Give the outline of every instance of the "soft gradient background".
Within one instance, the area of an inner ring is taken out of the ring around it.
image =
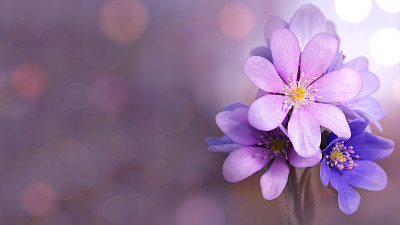
[[[222,135],[214,121],[214,116],[227,104],[237,100],[250,104],[257,89],[242,73],[241,68],[253,47],[264,45],[262,27],[266,16],[276,15],[288,20],[301,5],[308,2],[317,5],[329,20],[335,23],[347,60],[359,56],[366,56],[370,62],[370,69],[381,78],[381,89],[375,95],[385,106],[388,115],[381,121],[384,128],[383,136],[399,142],[400,84],[400,10],[398,0],[338,0],[334,1],[272,0],[201,0],[0,0],[0,224],[9,225],[255,225],[281,225],[284,212],[282,197],[272,201],[263,200],[259,184],[260,173],[235,185],[223,180],[221,169],[225,154],[208,152],[203,137]],[[400,169],[398,165],[400,154],[396,148],[392,156],[379,162],[390,178],[387,188],[380,192],[361,191],[362,199],[360,208],[354,215],[346,216],[339,210],[336,198],[323,188],[318,178],[318,167],[314,172],[314,185],[317,208],[316,224],[379,224],[392,225],[400,223]]]

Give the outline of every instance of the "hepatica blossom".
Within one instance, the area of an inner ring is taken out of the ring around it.
[[[377,164],[372,161],[374,161],[388,157],[392,152],[394,148],[394,142],[388,139],[371,134],[363,131],[368,126],[368,120],[361,118],[349,122],[351,130],[351,137],[348,141],[339,137],[332,132],[329,137],[329,144],[323,151],[324,158],[321,163],[320,175],[322,183],[326,186],[330,183],[332,187],[338,191],[338,200],[340,209],[347,214],[352,214],[358,209],[361,199],[359,193],[351,187],[361,188],[373,191],[378,191],[384,189],[387,184],[387,176],[384,170]]]
[[[315,166],[321,159],[321,153],[309,158],[302,158],[295,152],[289,140],[279,128],[268,131],[264,131],[258,130],[252,127],[247,120],[248,106],[236,103],[225,107],[226,111],[218,113],[216,117],[216,123],[226,136],[218,139],[214,138],[206,138],[206,141],[211,145],[209,150],[230,152],[223,165],[222,171],[224,177],[227,181],[235,183],[240,181],[269,165],[267,171],[261,176],[260,183],[263,197],[268,200],[278,197],[284,188],[288,179],[289,170],[288,161],[292,166],[301,167]]]
[[[338,193],[339,208],[346,214],[352,214],[358,209],[360,202],[360,194],[353,188],[361,188],[374,191],[383,190],[387,184],[386,172],[373,161],[388,157],[394,149],[394,142],[385,138],[373,135],[368,123],[373,122],[380,131],[382,128],[378,121],[384,117],[384,108],[378,100],[370,96],[379,89],[379,78],[368,70],[368,59],[360,57],[344,63],[344,55],[339,46],[339,37],[332,22],[326,20],[322,13],[315,6],[306,5],[297,10],[289,23],[277,17],[270,17],[265,24],[264,31],[266,46],[257,48],[251,51],[251,56],[244,64],[243,69],[245,74],[258,88],[255,100],[250,106],[236,102],[225,107],[223,112],[217,114],[216,123],[225,135],[219,138],[206,138],[209,150],[228,154],[222,167],[224,178],[230,182],[238,182],[261,170],[265,170],[260,180],[262,194],[265,199],[275,199],[286,186],[285,198],[287,202],[287,224],[312,224],[312,216],[314,212],[310,173],[310,168],[306,168],[298,180],[295,167],[311,167],[321,162],[320,177],[324,186],[331,185]],[[321,152],[321,131],[326,129],[329,136],[328,143],[323,143],[326,148]]]
[[[302,54],[296,36],[290,31],[284,28],[277,28],[271,36],[270,45],[273,63],[262,57],[254,56],[247,60],[243,68],[245,73],[250,80],[267,94],[259,98],[250,106],[248,118],[251,125],[257,129],[269,131],[279,126],[291,110],[288,126],[288,134],[296,152],[303,157],[310,157],[318,153],[321,137],[320,126],[326,127],[342,137],[350,138],[350,130],[343,112],[339,108],[327,103],[349,101],[358,95],[362,86],[362,75],[354,69],[345,68],[325,74],[326,69],[331,65],[338,48],[338,41],[333,35],[326,33],[320,33],[314,36],[306,45]]]

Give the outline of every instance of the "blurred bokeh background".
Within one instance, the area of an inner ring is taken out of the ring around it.
[[[396,0],[337,0],[333,1],[277,0],[200,0],[0,0],[0,224],[9,225],[238,225],[269,225],[282,224],[282,197],[271,201],[263,200],[259,184],[260,173],[238,184],[230,184],[223,179],[221,169],[225,154],[208,152],[203,137],[222,135],[215,124],[214,117],[228,103],[239,101],[250,104],[257,89],[244,75],[241,69],[252,48],[264,45],[263,24],[268,15],[276,15],[288,21],[295,11],[305,3],[315,4],[336,27],[347,60],[363,55],[369,59],[370,69],[381,79],[381,88],[374,96],[383,102],[387,116],[381,121],[384,129],[383,136],[399,142],[400,112],[400,2]],[[400,168],[398,164],[400,154],[396,148],[392,156],[379,162],[388,174],[389,183],[386,189],[380,192],[361,191],[362,199],[360,208],[354,215],[346,216],[338,208],[336,198],[323,188],[318,179],[318,167],[314,172],[314,185],[317,207],[316,224],[400,224]]]

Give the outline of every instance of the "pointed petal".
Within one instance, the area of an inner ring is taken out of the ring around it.
[[[320,162],[322,158],[322,154],[323,153],[319,152],[313,156],[308,158],[305,158],[300,156],[292,149],[288,151],[288,156],[290,164],[295,167],[302,168],[306,167],[310,167],[314,166]]]
[[[300,56],[300,49],[298,41],[294,34],[288,30],[284,28],[278,28],[272,35],[271,40],[271,44],[270,46],[274,65],[276,70],[280,75],[284,81],[288,84],[289,80],[296,81],[299,64]]]
[[[242,147],[244,146],[239,144],[233,143],[234,144],[229,144],[213,145],[208,147],[209,152],[210,151],[217,152],[229,153],[233,151]]]
[[[325,18],[318,8],[312,5],[305,5],[296,11],[289,24],[289,28],[296,36],[299,40],[300,46],[302,50],[311,39],[312,37],[321,32],[328,32],[328,27],[327,22]]]
[[[328,164],[327,166],[327,162],[326,158],[324,158],[321,163],[320,170],[320,178],[324,186],[328,186],[330,178],[330,174],[332,173],[331,169]]]
[[[287,22],[276,16],[269,16],[264,24],[264,35],[267,45],[269,46],[272,34],[277,28],[285,28],[288,26]]]
[[[345,143],[345,146],[353,146],[356,155],[359,155],[360,159],[374,161],[385,158],[392,154],[394,147],[394,141],[378,136],[371,134],[373,133],[363,132],[359,134],[354,136],[350,140]]]
[[[281,95],[276,95],[270,94],[272,95],[266,95],[256,100],[250,107],[248,114],[248,119],[250,124],[257,129],[267,131],[271,130],[277,127],[281,124],[288,112],[288,107],[284,107],[284,102],[285,97]]]
[[[272,55],[271,51],[269,47],[267,47],[261,46],[263,47],[258,47],[251,50],[250,52],[250,56],[259,56],[265,58],[269,61],[272,62]]]
[[[356,97],[359,93],[361,89],[362,85],[362,75],[354,69],[344,68],[339,71],[335,71],[327,74],[321,77],[317,80],[314,83],[319,90],[316,95],[324,98],[316,97],[316,100],[327,103],[334,102],[346,102]]]
[[[379,191],[384,189],[387,185],[387,176],[384,170],[377,164],[373,162],[366,160],[357,160],[354,162],[358,165],[349,170],[343,171],[342,178],[350,185],[354,187],[366,189],[372,191]]]
[[[336,107],[337,107],[342,110],[342,111],[348,120],[352,120],[359,117],[361,116],[359,115],[351,109],[349,108],[353,106],[349,104],[348,104],[344,105],[336,105]]]
[[[205,140],[207,144],[212,146],[213,145],[230,144],[234,142],[228,137],[229,136],[224,135],[220,137],[206,137]]]
[[[348,185],[338,173],[334,172],[335,173],[331,173],[330,184],[338,191],[338,195],[339,209],[346,214],[353,214],[358,209],[361,199],[361,197],[359,193]]]
[[[232,111],[238,108],[247,108],[247,109],[250,107],[245,104],[241,102],[235,102],[230,104],[229,104],[224,107],[223,111]]]
[[[331,21],[327,21],[327,31],[325,32],[332,34],[332,35],[336,35],[336,31],[334,23]]]
[[[360,117],[355,119],[350,122],[349,121],[349,125],[351,132],[351,136],[353,137],[358,134],[362,133],[368,125],[369,121],[362,117]]]
[[[231,152],[225,160],[222,169],[224,178],[229,182],[235,183],[240,181],[250,176],[264,167],[269,161],[269,157],[261,157],[263,156],[256,157],[257,154],[264,154],[265,149],[261,147],[244,147]]]
[[[267,92],[278,93],[283,93],[282,89],[285,85],[283,81],[276,71],[273,64],[266,59],[262,57],[258,56],[251,56],[245,63],[243,67],[244,72],[249,79],[257,86]]]
[[[280,195],[286,185],[288,178],[289,171],[290,171],[285,159],[283,158],[275,158],[275,159],[271,166],[264,175],[261,176],[260,183],[263,197],[267,200],[271,200],[274,199]]]
[[[317,119],[320,125],[329,129],[333,132],[339,137],[350,138],[351,132],[349,126],[345,117],[343,113],[340,109],[333,105],[321,103],[317,103],[303,107],[315,118]]]
[[[297,153],[299,155],[306,158],[311,157],[318,153],[320,150],[319,148],[321,140],[320,126],[319,123],[308,111],[299,109],[295,109],[292,113],[288,125],[288,132],[289,138],[293,145],[294,149]]]
[[[305,74],[303,79],[310,80],[313,78],[318,78],[326,72],[329,67],[332,63],[338,48],[338,42],[336,38],[332,35],[327,33],[319,33],[312,38],[305,47],[301,57],[301,66],[300,64],[301,75]]]

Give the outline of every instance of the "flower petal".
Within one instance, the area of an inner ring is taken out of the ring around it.
[[[329,129],[333,132],[339,137],[351,138],[351,132],[349,126],[345,117],[343,113],[340,109],[333,105],[321,103],[317,103],[303,107],[316,119],[317,119],[320,125]]]
[[[250,56],[259,56],[265,58],[269,61],[272,62],[272,56],[271,51],[269,47],[267,47],[261,46],[263,47],[258,47],[251,50],[250,52]]]
[[[206,137],[205,140],[207,144],[212,146],[213,145],[231,144],[234,143],[228,136],[224,135],[218,138],[216,137]]]
[[[238,108],[247,108],[247,109],[250,107],[245,104],[241,102],[235,102],[230,104],[229,104],[224,107],[223,111],[232,111]]]
[[[299,156],[307,158],[313,156],[321,150],[319,148],[321,140],[320,126],[319,123],[308,111],[299,109],[295,109],[292,113],[288,125],[288,132],[289,138],[292,143],[295,150]]]
[[[256,94],[255,99],[256,100],[261,97],[268,94],[269,93],[262,90],[263,89],[258,89]]]
[[[345,143],[345,146],[353,146],[355,154],[359,155],[360,159],[374,161],[385,158],[392,154],[394,147],[394,141],[378,136],[372,134],[367,132],[363,132],[359,134],[354,136],[350,140]]]
[[[359,93],[361,89],[362,85],[362,75],[357,71],[349,68],[345,68],[338,71],[334,71],[323,76],[318,79],[314,83],[319,90],[316,94],[317,95],[316,100],[327,103],[334,102],[345,102],[350,100],[356,97]],[[324,98],[320,98],[320,96]]]
[[[368,70],[368,63],[369,65],[367,58],[363,57],[358,57],[344,64],[343,63],[343,68],[351,68],[360,72],[367,72]]]
[[[270,42],[272,34],[277,28],[287,28],[288,25],[287,22],[276,16],[269,16],[266,20],[264,24],[264,35],[267,45],[270,46]]]
[[[235,183],[240,181],[250,176],[264,167],[269,161],[269,157],[261,157],[263,156],[256,157],[256,154],[264,154],[265,149],[261,147],[244,147],[231,152],[225,160],[222,169],[224,178],[229,182]]]
[[[321,32],[328,32],[328,27],[327,22],[325,18],[318,8],[312,5],[303,5],[300,9],[296,11],[289,24],[289,29],[295,34],[299,41],[302,50],[311,39],[312,37]]]
[[[330,178],[330,174],[332,173],[331,169],[328,164],[327,166],[327,161],[325,157],[324,158],[321,163],[320,170],[320,178],[324,186],[327,186],[329,184]]]
[[[323,153],[319,152],[313,156],[308,158],[305,158],[300,156],[292,149],[288,151],[288,156],[290,164],[295,167],[302,168],[306,167],[310,167],[314,166],[320,162],[322,158],[322,154]]]
[[[371,121],[378,121],[382,119],[384,117],[385,113],[384,107],[382,105],[379,101],[372,97],[367,97],[358,101],[352,102],[350,103],[353,111],[360,112],[361,112],[366,115],[367,118]]]
[[[283,158],[275,158],[275,159],[271,166],[267,171],[267,172],[262,175],[260,181],[260,185],[262,190],[262,194],[265,200],[270,200],[277,198],[283,190],[286,185],[288,178],[289,171],[290,171],[285,159]]]
[[[261,132],[252,127],[249,123],[247,119],[247,108],[238,108],[233,111],[225,111],[221,112],[216,115],[216,122],[218,126],[222,131],[225,134],[234,142],[243,145],[254,145],[259,142],[258,138]]]
[[[285,82],[288,84],[289,80],[296,81],[300,57],[300,49],[298,41],[294,34],[290,31],[284,28],[278,28],[272,35],[271,40],[271,44],[270,46],[274,65],[276,70]]]
[[[354,187],[366,189],[372,191],[379,191],[384,189],[387,185],[387,176],[384,170],[377,164],[373,162],[366,160],[356,160],[355,162],[358,166],[353,167],[352,169],[343,171],[342,178],[350,185]]]
[[[326,33],[319,33],[312,38],[305,47],[301,57],[301,61],[300,66],[301,75],[302,77],[304,72],[304,77],[303,79],[307,80],[311,80],[311,78],[318,78],[323,75],[332,63],[334,58],[337,53],[338,45],[338,41],[333,35]]]
[[[350,122],[349,121],[349,125],[351,132],[351,136],[353,137],[358,134],[362,133],[368,125],[369,121],[362,117],[360,117],[355,119]]]
[[[213,145],[208,147],[208,149],[209,151],[218,152],[230,153],[231,152],[244,146],[239,144],[233,143],[234,144],[229,144]]]
[[[282,89],[285,84],[279,75],[276,71],[273,64],[266,59],[262,57],[258,56],[251,56],[245,63],[243,67],[244,72],[249,79],[257,86],[267,92],[279,93],[283,93]]]
[[[338,192],[338,198],[339,208],[346,214],[353,214],[358,209],[361,199],[361,197],[359,193],[348,185],[338,173],[334,172],[332,174],[331,172],[330,182],[333,188],[335,188]]]
[[[250,124],[257,129],[267,131],[271,130],[277,127],[281,124],[288,112],[288,107],[283,107],[285,106],[283,102],[285,98],[284,96],[271,94],[272,95],[266,95],[261,97],[253,102],[248,112],[248,119]]]

